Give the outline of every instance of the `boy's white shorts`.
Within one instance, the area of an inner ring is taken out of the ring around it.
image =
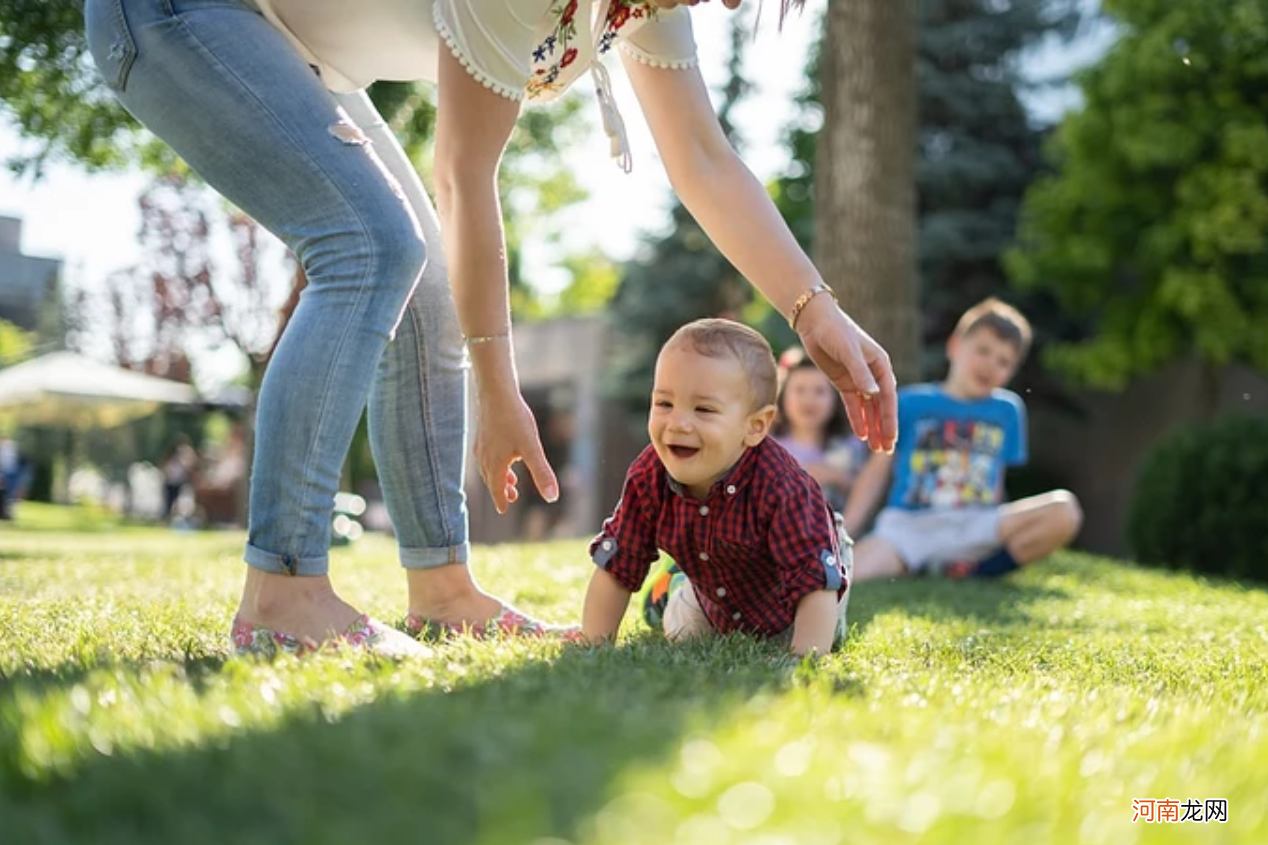
[[[913,574],[929,567],[952,562],[980,560],[1002,546],[999,537],[1000,507],[994,506],[913,511],[897,508],[886,508],[879,514],[872,532],[895,548],[903,562]]]

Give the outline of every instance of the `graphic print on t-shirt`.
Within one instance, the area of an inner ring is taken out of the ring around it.
[[[1002,426],[982,421],[943,419],[927,419],[916,422],[916,439],[911,453],[905,499],[901,506],[912,509],[987,506],[998,504],[1003,461],[999,458],[1006,438]]]

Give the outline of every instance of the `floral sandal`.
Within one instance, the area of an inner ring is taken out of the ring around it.
[[[348,646],[388,658],[422,657],[431,656],[431,651],[414,640],[362,613],[339,637],[323,644],[283,632],[256,626],[235,618],[232,628],[232,637],[235,653],[240,656],[254,655],[272,658],[282,654],[300,656],[316,652],[324,648]]]
[[[565,642],[578,642],[582,639],[579,625],[565,626],[548,624],[528,616],[507,605],[503,605],[500,614],[480,624],[460,623],[441,623],[428,620],[412,613],[405,618],[405,628],[413,636],[422,639],[441,639],[465,634],[480,639],[488,639],[502,637],[522,637],[558,639]]]

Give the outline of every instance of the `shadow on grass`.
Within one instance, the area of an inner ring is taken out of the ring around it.
[[[387,693],[331,722],[315,704],[292,713],[271,730],[236,732],[207,746],[92,756],[67,777],[40,784],[19,773],[12,751],[0,751],[0,824],[5,840],[32,844],[89,840],[101,843],[354,843],[387,841],[466,845],[530,842],[552,836],[571,840],[611,800],[622,793],[622,773],[670,757],[693,730],[715,728],[759,691],[784,684],[769,667],[770,645],[724,640],[676,648],[649,634],[616,649],[566,649],[553,659],[532,661],[446,692],[436,688],[410,693]],[[13,748],[15,724],[0,724],[0,747]],[[427,664],[404,664],[398,671],[424,671]],[[54,683],[46,676],[31,683]]]
[[[972,620],[990,627],[1006,627],[1021,626],[1032,629],[1038,623],[1028,607],[1041,601],[1070,598],[1069,591],[1030,581],[1017,580],[1011,577],[992,579],[969,579],[958,581],[930,577],[866,582],[856,587],[850,603],[850,624],[864,630],[877,616],[896,609],[909,616],[938,621]]]
[[[205,687],[209,679],[223,667],[227,659],[225,655],[206,655],[189,653],[181,662],[157,658],[147,661],[124,662],[112,661],[104,655],[90,659],[72,658],[56,665],[38,669],[24,668],[7,672],[0,668],[0,696],[14,696],[18,694],[41,695],[73,687],[93,673],[119,671],[133,673],[144,667],[161,665],[182,673],[196,692]],[[9,726],[0,724],[0,738],[4,737]],[[5,745],[0,741],[0,749],[5,749]],[[0,750],[0,761],[5,751]]]

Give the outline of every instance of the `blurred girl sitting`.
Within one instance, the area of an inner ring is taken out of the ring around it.
[[[830,506],[838,512],[843,511],[851,488],[868,455],[867,445],[851,434],[842,401],[832,384],[800,347],[791,347],[779,358],[781,386],[778,397],[778,414],[772,430],[775,440],[787,449],[821,486]]]

